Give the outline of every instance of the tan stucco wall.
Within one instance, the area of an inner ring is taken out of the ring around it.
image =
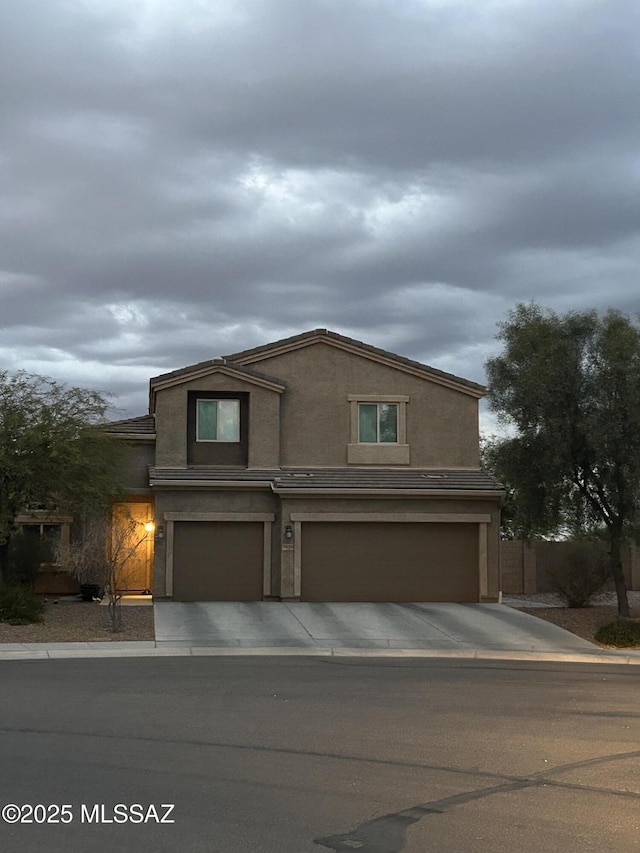
[[[410,466],[415,467],[478,467],[478,404],[474,397],[320,342],[308,347],[256,362],[254,368],[284,380],[287,384],[281,407],[281,465],[286,466],[345,466],[347,462],[347,449],[351,439],[351,410],[348,395],[405,395],[411,397],[407,407],[407,442],[410,447]]]
[[[187,467],[187,404],[189,391],[232,391],[250,393],[249,429],[249,449],[248,468],[275,468],[279,466],[279,417],[280,397],[277,392],[218,373],[158,391],[156,406],[156,465],[162,467]]]
[[[125,493],[141,493],[149,490],[149,466],[154,464],[154,456],[155,450],[153,441],[145,441],[138,440],[130,442],[127,450],[122,481],[122,488]]]

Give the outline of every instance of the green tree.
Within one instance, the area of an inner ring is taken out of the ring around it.
[[[492,435],[480,437],[480,463],[482,468],[490,472],[497,478],[504,488],[500,509],[500,537],[504,540],[530,539],[535,532],[530,529],[529,522],[530,516],[526,507],[520,499],[514,486],[509,480],[509,475],[501,461],[506,449],[505,441],[500,436]]]
[[[558,314],[534,304],[518,305],[500,325],[498,339],[504,343],[504,352],[486,362],[490,405],[510,431],[510,436],[492,445],[489,453],[495,469],[512,490],[511,525],[529,535],[604,529],[608,546],[610,575],[614,580],[620,616],[629,616],[627,589],[621,561],[621,545],[637,537],[640,512],[640,328],[626,316],[613,309],[601,317],[594,311]]]
[[[121,475],[125,449],[123,444],[100,428],[104,422],[108,404],[104,396],[94,391],[64,385],[53,380],[21,371],[14,375],[0,370],[0,580],[6,566],[10,540],[16,529],[16,516],[30,509],[54,509],[74,513],[80,511],[103,511],[111,495],[117,491]]]

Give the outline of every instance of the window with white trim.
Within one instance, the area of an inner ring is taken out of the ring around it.
[[[240,442],[240,405],[238,399],[196,399],[196,442],[212,442],[235,443]]]

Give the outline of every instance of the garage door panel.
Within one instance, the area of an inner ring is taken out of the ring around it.
[[[477,524],[449,523],[390,523],[314,522],[302,524],[301,583],[301,599],[308,601],[478,601],[478,528]]]
[[[264,529],[262,523],[244,522],[215,522],[186,521],[174,523],[173,580],[173,599],[179,601],[248,601],[263,600],[263,573]]]

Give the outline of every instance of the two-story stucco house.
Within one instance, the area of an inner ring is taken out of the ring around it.
[[[324,329],[320,329],[157,376],[150,381],[150,415],[111,424],[110,430],[132,442],[136,449],[130,484],[131,506],[141,520],[155,520],[154,552],[137,585],[152,588],[156,597],[178,600],[429,601],[497,601],[499,584],[499,484],[479,467],[478,402],[485,390],[479,385]]]

